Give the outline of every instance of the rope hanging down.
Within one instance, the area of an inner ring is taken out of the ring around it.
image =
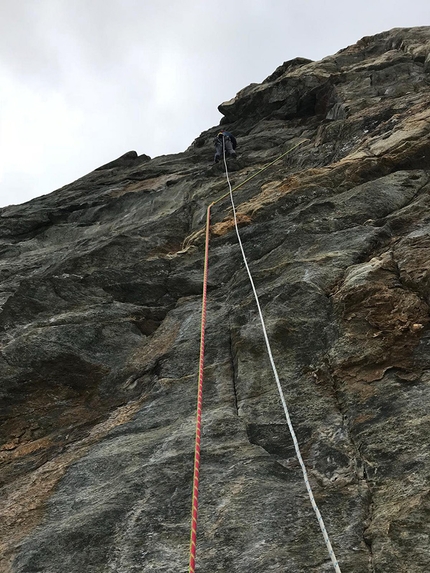
[[[189,573],[195,573],[196,540],[197,536],[198,501],[199,487],[200,452],[201,432],[202,406],[204,366],[205,334],[206,318],[207,296],[208,260],[209,248],[210,224],[210,204],[207,209],[206,228],[205,254],[204,265],[202,304],[201,331],[199,365],[197,406],[196,419],[195,447],[194,464],[192,503],[192,514],[190,540],[190,548]]]
[[[233,198],[233,192],[229,178],[228,169],[224,150],[223,156],[227,181],[229,188],[229,192],[232,208],[236,232],[240,249],[253,292],[257,307],[269,358],[284,411],[290,434],[294,444],[296,455],[301,467],[305,484],[310,500],[313,509],[315,513],[331,560],[336,573],[342,573],[332,547],[324,522],[314,498],[313,492],[308,477],[307,472],[292,423],[279,377],[274,360],[258,296],[245,254],[238,228],[235,205]]]
[[[200,350],[198,384],[195,445],[192,504],[192,514],[190,540],[190,550],[189,573],[195,573],[196,544],[197,530],[199,482],[200,453],[202,406],[204,367],[204,351],[206,318],[208,266],[210,227],[210,211],[211,207],[226,197],[230,195],[236,231],[245,266],[247,270],[256,302],[268,352],[281,400],[298,459],[301,466],[306,486],[312,505],[317,517],[331,559],[336,573],[341,573],[340,569],[330,542],[322,517],[316,504],[294,430],[291,421],[282,388],[273,358],[258,297],[246,258],[237,225],[236,211],[233,199],[233,192],[260,173],[272,165],[282,157],[309,139],[304,139],[261,169],[256,173],[232,189],[229,177],[225,154],[225,149],[223,145],[223,156],[229,192],[210,204],[207,209],[205,253],[203,285]]]
[[[214,202],[210,204],[207,209],[204,267],[202,303],[201,332],[198,383],[198,392],[196,414],[195,448],[193,478],[192,504],[190,542],[189,569],[189,573],[195,573],[196,542],[197,536],[198,503],[199,487],[200,452],[202,416],[202,403],[204,371],[205,328],[206,324],[207,290],[208,265],[209,251],[210,227],[210,213],[211,207],[229,195],[229,192]],[[306,141],[306,138],[299,143],[282,154],[233,189],[233,191],[237,189],[263,171],[272,165],[281,158]],[[224,163],[225,161],[225,149],[224,151]]]

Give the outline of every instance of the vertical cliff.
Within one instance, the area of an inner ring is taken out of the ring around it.
[[[260,297],[279,374],[313,488],[343,573],[427,573],[430,565],[430,461],[429,457],[430,347],[429,312],[430,297],[430,27],[391,30],[366,39],[316,63],[301,57],[283,64],[261,84],[252,84],[221,105],[222,124],[238,138],[238,160],[228,160],[231,182],[236,186],[298,142],[308,140],[237,191],[236,199],[243,243]],[[16,573],[182,572],[187,570],[205,220],[206,206],[228,191],[222,164],[212,165],[214,127],[201,134],[184,153],[155,158],[129,153],[52,194],[0,211],[1,463],[0,572]],[[292,573],[331,571],[331,563],[307,496],[267,357],[256,308],[237,244],[229,201],[225,198],[214,207],[211,235],[198,542],[198,571],[288,571]]]

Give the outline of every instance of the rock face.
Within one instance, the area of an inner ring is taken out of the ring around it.
[[[236,186],[299,141],[308,140],[235,193],[242,239],[260,298],[278,371],[313,488],[343,573],[428,573],[430,565],[430,460],[429,456],[430,348],[430,105],[430,28],[397,29],[367,38],[317,63],[301,58],[283,64],[260,85],[253,84],[221,106],[224,124],[238,137],[238,160],[229,162],[230,178]],[[205,220],[206,206],[228,191],[222,164],[211,165],[216,127],[203,133],[185,153],[151,159],[131,152],[50,195],[0,210],[1,343],[1,571],[13,573],[185,572],[188,559]],[[305,489],[267,357],[255,304],[238,248],[228,198],[214,205],[210,251],[197,570],[202,571],[250,571],[329,572],[332,567]]]

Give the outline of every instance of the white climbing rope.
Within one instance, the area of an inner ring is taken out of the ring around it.
[[[287,405],[274,360],[258,296],[246,257],[238,228],[236,212],[226,159],[224,137],[223,138],[223,158],[226,176],[229,189],[235,227],[239,245],[251,285],[255,299],[261,323],[268,354],[284,411],[289,430],[294,444],[296,455],[301,467],[305,484],[310,500],[313,509],[315,513],[331,560],[336,573],[342,573],[333,549],[322,517],[315,500],[311,486],[309,482],[307,471],[302,457]]]

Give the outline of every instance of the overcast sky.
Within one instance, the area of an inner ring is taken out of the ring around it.
[[[0,206],[22,202],[57,189],[131,149],[153,156],[183,151],[204,130],[218,124],[221,116],[216,107],[252,82],[261,82],[285,61],[298,56],[318,60],[356,42],[362,37],[398,27],[430,25],[430,0],[232,0],[44,0],[0,0]]]

